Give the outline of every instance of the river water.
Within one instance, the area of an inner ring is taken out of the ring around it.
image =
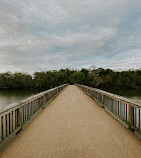
[[[136,90],[123,90],[109,89],[108,92],[116,94],[127,98],[133,101],[133,102],[137,103],[141,105],[141,90],[140,89]]]
[[[0,109],[1,109],[8,105],[12,103],[14,103],[29,97],[34,95],[40,92],[33,90],[0,90]]]
[[[1,109],[8,105],[12,103],[17,102],[24,99],[34,95],[38,93],[39,93],[39,91],[31,90],[33,91],[29,90],[31,91],[27,90],[0,90],[0,109]],[[118,90],[108,90],[109,92],[119,95],[126,97],[137,103],[141,104],[141,91],[139,90],[130,90],[126,91],[120,90],[116,91]]]

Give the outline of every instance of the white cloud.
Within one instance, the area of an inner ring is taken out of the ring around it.
[[[75,68],[87,67],[94,64],[100,67],[107,67],[116,69],[121,67],[125,69],[132,67],[136,68],[141,67],[141,43],[141,22],[140,18],[141,14],[141,2],[138,0],[133,1],[131,0],[107,0],[106,3],[102,0],[67,0],[39,0],[0,0],[0,71],[5,71],[9,70],[14,71],[28,71],[30,72],[48,69],[56,69],[68,67],[77,67]]]

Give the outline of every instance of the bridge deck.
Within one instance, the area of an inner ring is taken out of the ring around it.
[[[118,157],[127,158],[139,158],[141,155],[141,143],[132,132],[128,130],[110,115],[102,108],[99,106],[90,98],[79,89],[74,86],[68,86],[65,90],[44,109],[25,129],[20,132],[17,136],[0,154],[0,158],[64,158],[101,158],[120,158]]]

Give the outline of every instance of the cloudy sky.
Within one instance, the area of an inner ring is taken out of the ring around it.
[[[9,71],[21,71],[30,72],[64,68],[77,68],[79,69],[83,67],[88,68],[92,65],[96,65],[98,67],[109,68],[119,70],[117,69],[141,68],[141,0],[0,0],[0,72]]]

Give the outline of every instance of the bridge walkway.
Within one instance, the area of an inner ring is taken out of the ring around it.
[[[116,120],[102,108],[99,106],[89,97],[78,88],[75,86],[68,86],[65,90],[54,99],[28,126],[18,134],[14,140],[1,151],[0,158],[120,158],[140,158],[141,154],[141,142],[131,131],[127,129]]]

